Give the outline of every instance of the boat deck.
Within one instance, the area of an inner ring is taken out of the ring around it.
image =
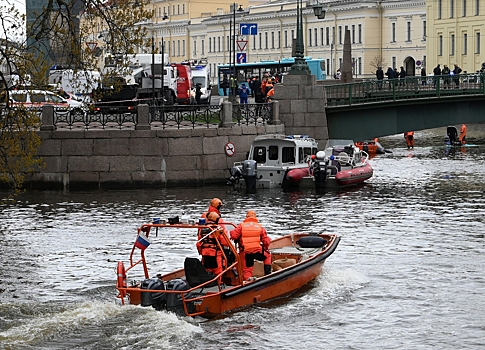
[[[279,256],[289,256],[287,255],[296,256],[300,256],[304,259],[305,259],[314,255],[318,253],[322,250],[322,247],[310,248],[304,248],[293,246],[289,246],[287,247],[277,248],[271,249],[271,254],[277,258]]]

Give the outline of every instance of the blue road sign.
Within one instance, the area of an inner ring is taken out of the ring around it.
[[[246,63],[246,53],[236,53],[237,63]]]
[[[257,24],[253,23],[240,23],[240,35],[256,35],[258,34],[257,29]]]

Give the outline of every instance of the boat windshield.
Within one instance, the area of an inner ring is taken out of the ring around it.
[[[295,148],[293,147],[283,147],[282,150],[282,163],[294,163],[295,161]]]
[[[266,147],[255,147],[253,153],[253,160],[254,160],[258,163],[265,163],[266,161]]]

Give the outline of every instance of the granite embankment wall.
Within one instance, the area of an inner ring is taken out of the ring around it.
[[[65,130],[39,131],[42,142],[37,154],[43,159],[45,166],[41,171],[33,174],[26,179],[25,188],[137,188],[144,187],[161,188],[169,186],[198,186],[208,184],[223,184],[229,176],[229,169],[235,161],[241,161],[245,159],[251,143],[257,135],[272,133],[285,134],[284,125],[260,125],[238,126],[226,127],[186,129],[145,130],[91,130],[73,131]],[[231,141],[236,147],[236,154],[230,158],[225,152],[225,145]]]

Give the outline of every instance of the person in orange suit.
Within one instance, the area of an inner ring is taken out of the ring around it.
[[[404,137],[406,141],[407,147],[408,149],[413,148],[414,148],[414,131],[409,131],[404,133]]]
[[[229,246],[229,244],[223,236],[219,236],[220,247],[217,242],[216,237],[210,232],[216,228],[214,227],[211,229],[198,229],[198,240],[196,246],[199,253],[202,257],[202,263],[206,270],[216,275],[221,274],[224,268],[225,268],[223,260],[223,251],[220,249]],[[207,223],[218,225],[222,223],[222,220],[219,215],[214,212],[210,212],[206,214]],[[226,231],[226,230],[222,224],[215,230],[221,230]]]
[[[466,130],[467,132],[466,124],[462,124],[461,126],[459,140],[461,144],[465,144],[466,142]]]
[[[254,264],[254,260],[258,260],[263,261],[265,275],[271,274],[272,263],[271,254],[269,251],[269,247],[271,240],[267,234],[266,230],[258,221],[256,214],[253,210],[249,210],[246,215],[246,219],[233,230],[230,231],[231,239],[239,243],[240,255],[243,266],[243,277],[245,281],[250,280],[253,274]]]

